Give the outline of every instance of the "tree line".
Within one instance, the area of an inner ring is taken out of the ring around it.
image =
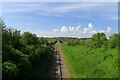
[[[38,38],[35,34],[28,32],[21,33],[19,30],[17,30],[10,28],[7,27],[4,22],[3,19],[0,18],[0,32],[2,32],[2,76],[3,80],[6,80],[16,78],[24,78],[28,79],[33,78],[41,78],[47,73],[48,69],[48,68],[51,64],[50,62],[52,58],[52,54],[54,53],[54,48],[53,46],[55,43],[51,45],[52,44],[48,42],[47,39],[43,38]]]
[[[113,34],[110,36],[109,36],[108,40],[107,38],[105,34],[106,33],[97,33],[93,35],[92,38],[88,38],[87,40],[75,39],[70,39],[67,41],[67,45],[75,46],[78,45],[86,45],[91,47],[91,46],[95,48],[106,47],[110,48],[114,48],[118,47],[119,43],[120,35],[120,33]]]

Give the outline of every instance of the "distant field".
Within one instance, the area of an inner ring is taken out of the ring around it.
[[[45,38],[50,42],[53,42],[57,40],[53,38]]]
[[[93,49],[89,47],[83,46],[69,46],[61,44],[61,48],[67,62],[69,70],[70,70],[71,76],[73,78],[117,78],[118,76],[118,50],[117,48],[105,50],[105,48],[99,48]]]

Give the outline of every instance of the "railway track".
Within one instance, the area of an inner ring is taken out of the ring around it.
[[[57,45],[56,52],[57,53],[59,57],[58,61],[59,65],[59,70],[60,76],[60,80],[62,80],[63,76],[62,78],[62,72],[63,74],[62,69],[62,65],[60,52],[59,45],[58,43],[57,43],[56,47]]]
[[[69,75],[68,71],[65,64],[63,56],[61,52],[60,46],[58,42],[57,41],[54,53],[52,62],[52,66],[50,68],[50,72],[48,73],[49,75],[48,79],[49,78],[61,80],[63,80],[63,78],[70,78]]]

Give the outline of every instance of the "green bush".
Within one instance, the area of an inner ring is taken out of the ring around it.
[[[19,70],[14,62],[8,61],[6,63],[5,61],[2,65],[2,69],[3,69],[2,73],[4,73],[2,75],[4,76],[2,77],[7,79],[15,77],[17,75],[18,75]]]
[[[21,34],[21,32],[20,31],[9,28],[8,29],[1,18],[0,21],[0,27],[1,27],[3,32],[2,35],[2,43],[3,41],[2,48],[2,56],[3,74],[3,79],[18,78],[23,78],[27,79],[34,78],[42,78],[48,70],[48,68],[50,64],[49,62],[51,61],[53,52],[54,52],[53,48],[47,40],[48,39],[42,38],[38,38],[36,35],[29,32],[25,32]]]

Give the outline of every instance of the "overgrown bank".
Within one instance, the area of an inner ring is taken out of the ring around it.
[[[93,35],[92,39],[83,41],[80,41],[76,44],[73,43],[77,43],[73,41],[75,40],[71,41],[72,46],[71,44],[70,46],[70,41],[67,41],[67,44],[63,43],[61,43],[61,48],[66,60],[69,67],[69,68],[71,75],[72,78],[118,78],[118,40],[119,34],[115,34],[110,37],[110,39],[107,39],[103,33],[98,33],[94,35]],[[104,36],[101,36],[102,35]],[[111,42],[113,43],[110,43]]]
[[[33,79],[43,78],[48,70],[49,65],[51,65],[50,61],[51,61],[53,53],[54,53],[54,49],[53,44],[54,46],[55,42],[52,42],[52,46],[47,40],[48,39],[42,38],[38,38],[35,34],[28,32],[21,33],[20,31],[12,29],[13,28],[8,28],[4,23],[2,19],[0,19],[0,26],[2,33],[2,69],[3,67],[2,74],[2,79],[5,80],[11,79],[9,80],[16,79]]]

